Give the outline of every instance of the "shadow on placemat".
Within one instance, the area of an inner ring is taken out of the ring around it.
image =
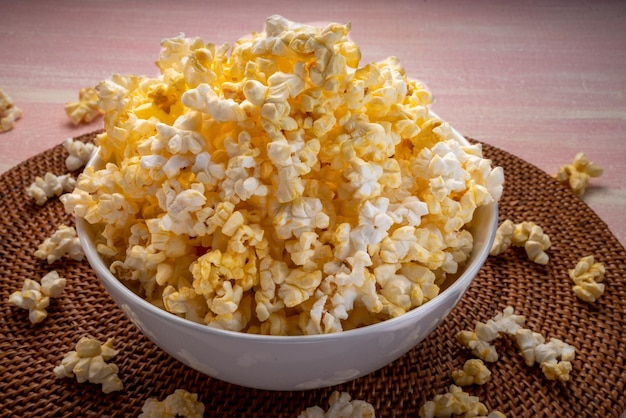
[[[577,348],[570,381],[565,384],[546,380],[538,367],[527,367],[511,341],[501,338],[497,343],[500,359],[490,366],[493,378],[485,385],[465,388],[492,409],[497,409],[512,417],[582,417],[586,416],[619,417],[626,408],[626,289],[624,276],[626,252],[607,227],[585,203],[538,168],[495,147],[483,144],[484,154],[506,170],[505,190],[500,205],[500,220],[534,221],[551,237],[550,262],[546,267],[532,263],[515,247],[498,257],[490,257],[459,305],[427,339],[392,364],[365,377],[332,388],[295,392],[272,392],[244,388],[204,376],[173,359],[140,334],[106,294],[87,262],[59,261],[50,266],[33,256],[37,245],[52,234],[61,223],[74,224],[57,198],[39,208],[24,193],[33,180],[49,171],[58,175],[65,172],[66,149],[59,145],[20,164],[0,176],[0,300],[0,375],[0,415],[18,417],[71,416],[138,416],[147,397],[164,398],[178,388],[197,393],[206,408],[206,416],[256,416],[295,417],[307,407],[318,405],[325,408],[332,390],[348,391],[352,397],[373,403],[379,417],[418,416],[419,407],[437,394],[444,393],[452,382],[450,374],[472,356],[455,341],[457,331],[473,328],[475,321],[487,319],[508,305],[527,318],[525,326],[548,337],[557,337]],[[55,379],[53,369],[83,335],[91,335],[103,342],[113,336],[119,353],[114,359],[125,387],[123,391],[104,395],[99,385],[81,384],[72,379]],[[7,304],[8,295],[21,288],[24,278],[38,279],[54,268],[69,281],[63,296],[52,301],[47,319],[39,325],[30,325],[26,311]],[[581,257],[592,254],[606,266],[606,293],[594,304],[583,303],[574,296],[568,272]],[[77,138],[86,142],[94,139],[96,132]]]

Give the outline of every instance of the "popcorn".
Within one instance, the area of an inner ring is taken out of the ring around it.
[[[497,229],[493,245],[490,251],[490,255],[496,256],[507,250],[511,245],[518,246],[523,246],[529,259],[535,263],[544,265],[548,263],[549,257],[545,251],[550,248],[551,244],[549,236],[543,232],[541,227],[532,222],[524,222],[516,224],[509,220],[505,220]]]
[[[68,137],[63,143],[64,147],[69,154],[65,161],[66,166],[69,171],[73,171],[77,170],[85,165],[91,157],[95,149],[95,145],[92,143],[85,143]]]
[[[512,307],[509,306],[485,323],[477,322],[474,332],[468,331],[462,331],[457,334],[457,340],[463,345],[471,349],[473,354],[485,361],[492,362],[497,361],[498,357],[496,350],[490,343],[502,334],[514,336],[526,365],[531,366],[538,362],[545,376],[551,380],[559,380],[565,382],[569,380],[569,374],[572,369],[571,363],[575,355],[575,348],[554,337],[547,343],[542,335],[522,327],[526,319],[522,316],[515,315]],[[471,381],[464,365],[464,370],[452,372],[454,380],[461,379],[459,385]],[[472,364],[471,369],[478,371],[481,367],[477,364]],[[470,365],[466,365],[470,370]],[[481,376],[485,376],[485,371]]]
[[[604,293],[605,285],[603,284],[605,269],[603,264],[595,261],[594,256],[590,255],[580,259],[574,269],[569,270],[569,276],[574,283],[573,290],[577,297],[586,302],[594,303]]]
[[[490,250],[490,255],[495,256],[501,254],[505,251],[511,246],[512,242],[513,235],[515,230],[515,224],[511,220],[507,219],[501,223],[497,229],[495,234],[494,241]]]
[[[575,354],[575,348],[556,338],[551,338],[548,343],[544,343],[544,338],[539,334],[527,329],[519,329],[515,335],[518,345],[522,351],[522,355],[527,365],[531,366],[538,362],[545,376],[550,380],[559,380],[565,382],[569,380],[572,367],[571,362],[574,358]]]
[[[582,151],[574,157],[572,164],[566,164],[560,167],[558,171],[554,176],[559,182],[568,186],[573,191],[575,195],[583,195],[591,177],[600,177],[603,172],[602,168],[589,160],[587,156]]]
[[[494,362],[498,360],[498,355],[496,350],[490,343],[499,337],[501,333],[513,335],[520,329],[525,320],[524,316],[515,315],[512,307],[508,306],[503,312],[499,313],[485,323],[477,322],[473,331],[463,330],[457,334],[457,340],[463,345],[471,349],[473,354],[484,361],[490,362]]]
[[[84,258],[84,252],[80,244],[75,228],[65,225],[60,225],[56,231],[48,238],[44,242],[40,244],[35,252],[36,257],[43,260],[47,260],[48,264],[51,264],[63,257],[68,257],[74,260],[79,261]]]
[[[98,98],[96,89],[92,87],[88,88],[81,88],[79,91],[79,100],[76,102],[67,102],[64,107],[67,115],[75,126],[83,123],[88,123],[95,119],[102,112],[98,106]]]
[[[5,132],[11,130],[15,126],[15,122],[22,117],[22,110],[13,104],[13,100],[0,87],[0,133]]]
[[[183,389],[176,389],[173,393],[167,396],[162,402],[155,398],[151,398],[147,399],[142,407],[142,412],[138,418],[173,418],[177,417],[194,418],[199,418],[203,417],[205,408],[203,403],[199,401],[197,394],[188,392]]]
[[[123,384],[118,376],[118,367],[114,364],[106,363],[119,353],[113,349],[114,340],[110,339],[102,346],[98,340],[87,337],[83,337],[76,343],[76,350],[68,352],[64,357],[59,365],[54,368],[54,373],[57,378],[71,377],[75,376],[78,383],[88,382],[102,385],[102,391],[106,394],[123,389]]]
[[[21,308],[29,310],[29,319],[32,324],[37,324],[44,320],[47,316],[46,308],[49,306],[50,298],[57,298],[61,296],[66,284],[66,279],[59,276],[57,272],[53,270],[44,276],[39,283],[34,280],[29,279],[25,279],[22,290],[13,292],[8,299],[9,303]]]
[[[310,407],[301,412],[297,418],[341,418],[345,417],[356,418],[375,418],[375,411],[373,406],[368,402],[361,400],[352,400],[350,395],[346,392],[334,391],[331,395],[329,401],[329,408],[325,412],[323,408],[318,406]]]
[[[463,390],[458,386],[451,384],[448,393],[437,395],[431,401],[427,401],[419,410],[419,416],[423,418],[448,417],[454,416],[457,417],[476,417],[481,416],[491,418],[502,417],[506,416],[498,411],[494,411],[488,414],[488,409],[476,396],[472,396]]]
[[[104,109],[104,132],[96,140],[104,166],[84,169],[73,192],[60,197],[67,211],[85,219],[100,233],[96,248],[121,281],[132,281],[148,301],[182,317],[210,326],[246,332],[292,335],[338,332],[398,316],[435,297],[447,275],[455,273],[471,254],[473,239],[467,228],[477,208],[497,201],[502,193],[503,171],[483,157],[480,145],[460,146],[447,123],[429,113],[431,97],[424,85],[408,78],[397,57],[361,66],[358,46],[347,37],[351,25],[330,24],[322,29],[297,23],[276,15],[267,19],[265,31],[236,41],[233,48],[208,44],[198,38],[176,37],[162,41],[157,77],[117,75],[96,85],[100,108]]]
[[[457,386],[465,386],[475,384],[481,385],[486,383],[489,379],[491,375],[490,371],[480,359],[470,359],[465,362],[462,370],[456,370],[452,372],[452,378]]]
[[[58,176],[48,171],[43,177],[37,176],[35,180],[26,190],[27,195],[34,199],[36,204],[40,206],[44,205],[48,199],[55,196],[59,196],[65,192],[71,192],[76,185],[76,179],[70,174],[66,174]]]

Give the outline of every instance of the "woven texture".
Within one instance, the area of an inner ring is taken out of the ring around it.
[[[526,327],[544,335],[561,339],[577,348],[570,381],[565,384],[546,380],[538,366],[526,367],[514,343],[505,337],[496,341],[500,359],[490,366],[493,378],[485,385],[465,388],[492,409],[497,409],[512,417],[582,417],[586,416],[619,417],[626,408],[626,251],[592,210],[585,203],[538,168],[495,147],[483,144],[484,154],[505,169],[506,183],[500,206],[500,220],[532,221],[540,225],[552,240],[549,265],[541,266],[530,262],[521,248],[511,248],[499,257],[490,257],[459,304],[429,337],[397,361],[365,377],[332,388],[293,392],[276,392],[248,389],[209,378],[179,363],[143,336],[125,317],[99,283],[88,263],[62,260],[49,265],[33,256],[38,244],[51,235],[60,224],[74,224],[56,198],[39,207],[24,193],[27,186],[47,172],[64,174],[66,151],[60,144],[0,175],[0,416],[23,417],[72,416],[138,416],[147,397],[164,398],[178,388],[197,393],[206,408],[206,416],[260,416],[295,417],[304,409],[317,404],[325,409],[332,390],[348,391],[352,397],[373,403],[379,417],[417,416],[420,406],[439,393],[444,393],[452,382],[450,374],[472,356],[454,340],[458,331],[472,328],[477,320],[484,321],[508,305],[527,317]],[[78,383],[73,379],[56,379],[52,370],[83,335],[95,336],[102,342],[113,336],[119,353],[114,359],[125,387],[123,391],[105,395],[97,384]],[[6,300],[28,278],[37,280],[54,268],[69,282],[62,296],[51,301],[45,321],[31,326],[27,311],[10,305]],[[606,266],[606,293],[593,305],[576,299],[567,273],[581,257],[592,254]],[[96,132],[77,138],[86,142],[94,139]]]

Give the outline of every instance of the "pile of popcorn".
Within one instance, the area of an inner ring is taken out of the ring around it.
[[[296,23],[275,15],[266,20],[265,32],[237,40],[232,49],[181,36],[164,40],[157,64],[160,76],[116,75],[96,86],[106,131],[97,138],[101,167],[88,166],[77,180],[76,190],[61,197],[67,211],[85,219],[101,233],[96,248],[118,278],[134,286],[148,301],[182,317],[217,328],[261,334],[288,335],[330,333],[366,325],[401,315],[435,297],[445,276],[454,273],[469,257],[474,243],[467,227],[477,208],[500,200],[504,172],[482,156],[481,145],[460,145],[448,124],[428,111],[432,99],[425,86],[409,78],[396,57],[360,66],[360,49],[348,36],[350,25],[333,24],[319,28]]]

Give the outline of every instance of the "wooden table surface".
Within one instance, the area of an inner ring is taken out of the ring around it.
[[[161,1],[0,1],[0,85],[25,114],[12,131],[0,134],[0,173],[29,157],[69,138],[102,127],[102,119],[75,128],[64,113],[63,103],[76,100],[79,89],[110,77],[113,73],[157,75],[156,60],[162,39],[183,33],[218,44],[231,43],[243,35],[263,30],[265,18],[275,13],[300,22],[352,22],[351,36],[360,46],[364,63],[396,55],[411,77],[422,80],[435,96],[434,110],[464,134],[506,150],[552,174],[581,151],[606,170],[602,177],[594,179],[583,197],[622,243],[626,245],[626,182],[626,3],[617,1],[519,1],[514,2],[476,1],[310,1],[249,2],[238,0],[225,2]]]
[[[603,176],[594,180],[583,197],[622,243],[626,244],[626,51],[626,1],[530,1],[500,2],[484,0],[402,1],[336,0],[253,2],[234,0],[223,2],[177,0],[164,2],[154,0],[122,1],[20,1],[0,0],[0,85],[25,114],[12,131],[0,134],[0,173],[29,157],[72,137],[101,128],[102,119],[75,128],[64,113],[63,103],[76,100],[78,91],[116,73],[157,74],[155,63],[162,39],[183,33],[218,44],[231,43],[252,31],[262,31],[265,18],[275,13],[300,22],[352,22],[351,36],[360,46],[364,63],[397,55],[410,76],[424,81],[435,96],[434,110],[463,134],[498,147],[529,162],[551,174],[581,151],[606,170]]]

